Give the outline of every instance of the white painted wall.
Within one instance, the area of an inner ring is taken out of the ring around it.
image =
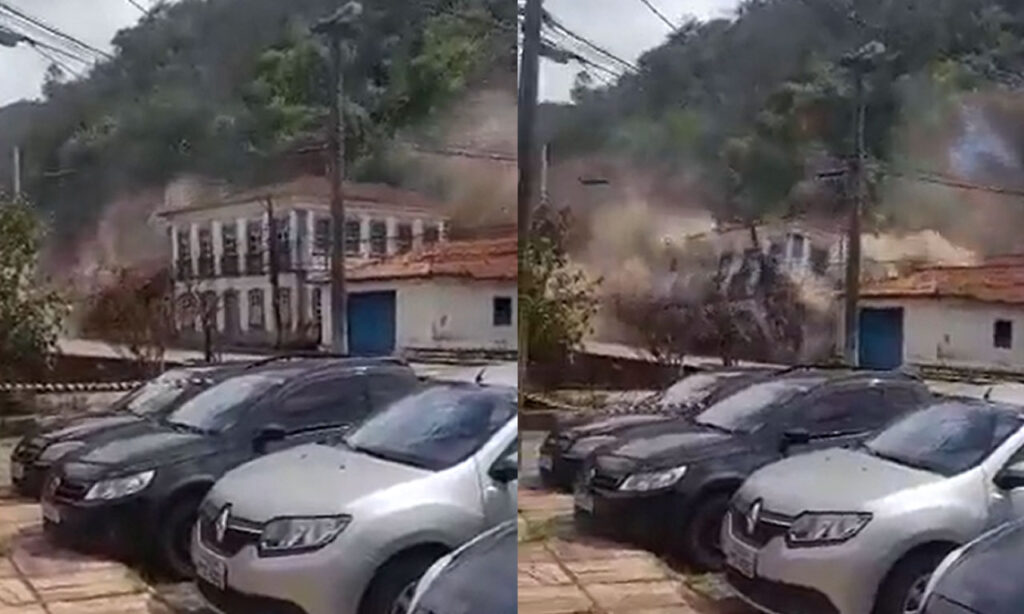
[[[483,281],[437,278],[426,280],[405,280],[374,282],[349,282],[349,293],[396,290],[396,342],[398,350],[409,348],[453,349],[460,348],[483,349],[515,349],[517,345],[518,286],[515,280],[503,281]],[[512,322],[510,326],[493,326],[493,301],[495,297],[508,297],[512,299]]]
[[[985,303],[954,299],[914,299],[892,300],[862,299],[861,306],[877,308],[900,307],[904,308],[904,363],[956,367],[1013,370],[1024,370],[1024,306]],[[1013,339],[1011,349],[995,348],[994,343],[994,325],[997,320],[1007,320],[1013,322]]]

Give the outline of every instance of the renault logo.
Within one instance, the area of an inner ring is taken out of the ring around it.
[[[227,504],[222,510],[218,516],[215,523],[215,535],[217,542],[222,543],[224,540],[228,526],[228,521],[229,521],[231,506]]]
[[[746,519],[746,528],[748,535],[752,535],[756,530],[760,517],[762,506],[762,500],[758,500],[753,503],[748,511]]]

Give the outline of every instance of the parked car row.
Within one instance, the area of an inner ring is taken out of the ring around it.
[[[408,365],[394,359],[273,358],[247,365],[177,370],[155,379],[99,415],[49,425],[27,437],[11,453],[16,487],[24,494],[41,498],[46,535],[64,544],[121,556],[195,581],[208,604],[222,613],[313,614],[388,614],[408,611],[421,575],[437,561],[487,529],[515,518],[518,475],[516,379],[495,382],[486,369],[474,377],[443,380],[420,380]]]
[[[1021,589],[991,573],[993,562],[1024,545],[1022,526],[992,530],[1024,516],[1024,408],[990,401],[936,396],[910,374],[846,369],[796,368],[771,373],[724,371],[701,380],[717,382],[696,398],[710,398],[698,411],[656,420],[619,421],[615,427],[580,424],[551,433],[542,448],[541,471],[550,485],[561,486],[573,481],[576,520],[587,529],[625,539],[686,560],[701,570],[724,570],[726,579],[745,601],[763,611],[778,614],[985,614],[1008,611]],[[572,475],[558,475],[568,450],[589,438],[597,438]]]

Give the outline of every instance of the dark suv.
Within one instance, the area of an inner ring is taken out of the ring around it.
[[[638,403],[623,407],[602,408],[597,416],[555,428],[548,434],[540,449],[539,468],[541,478],[545,486],[565,491],[571,490],[587,455],[642,426],[675,421],[694,415],[707,406],[755,382],[769,378],[779,370],[768,368],[724,368],[689,375],[666,389]]]
[[[11,476],[13,485],[19,494],[38,499],[41,493],[43,481],[50,467],[67,454],[84,445],[86,439],[93,443],[104,437],[121,437],[130,429],[144,427],[146,420],[157,418],[189,396],[240,368],[236,366],[199,367],[172,369],[122,397],[105,410],[83,416],[54,418],[43,422],[38,429],[22,438],[11,453]]]
[[[75,450],[54,467],[44,487],[42,499],[44,526],[50,536],[76,545],[151,562],[179,576],[191,575],[190,540],[198,506],[208,490],[225,472],[260,455],[303,443],[333,440],[374,411],[415,390],[419,381],[410,367],[398,361],[386,359],[320,359],[301,358],[276,360],[248,369],[200,392],[157,420],[147,422],[145,428]]]
[[[576,518],[583,524],[601,532],[608,532],[684,558],[700,570],[720,569],[723,560],[719,547],[719,529],[732,495],[754,470],[792,454],[856,443],[902,414],[921,408],[932,396],[922,381],[899,372],[875,372],[844,369],[795,369],[769,380],[752,385],[712,405],[689,421],[676,424],[658,424],[638,428],[629,436],[596,451],[587,461],[575,497]]]

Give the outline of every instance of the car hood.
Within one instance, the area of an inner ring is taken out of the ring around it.
[[[42,422],[40,430],[34,438],[49,443],[81,440],[99,433],[138,426],[145,422],[142,418],[130,414],[110,413],[84,417],[51,419]]]
[[[234,514],[255,522],[266,522],[276,517],[287,516],[339,514],[346,512],[350,504],[364,497],[401,484],[433,475],[430,471],[380,459],[347,449],[315,444],[308,444],[263,457],[236,468],[225,475],[210,492],[207,503],[217,509],[231,503]]]
[[[739,449],[748,448],[752,443],[745,437],[707,429],[694,425],[679,425],[671,426],[660,424],[641,427],[613,444],[607,446],[600,451],[600,456],[612,456],[633,461],[635,465],[655,467],[674,465],[730,454]]]
[[[1016,613],[1024,599],[1024,586],[1016,575],[1005,571],[1016,567],[1024,554],[1024,524],[1017,523],[999,529],[980,539],[965,550],[962,555],[938,581],[935,590],[936,594],[979,612],[987,614]]]
[[[836,448],[791,457],[767,466],[754,473],[742,486],[737,496],[737,501],[749,503],[761,498],[766,508],[776,513],[794,516],[806,511],[822,511],[835,510],[862,511],[872,503],[898,493],[944,480],[940,475],[890,462],[857,450]]]
[[[69,462],[106,467],[116,467],[118,471],[143,470],[173,463],[188,458],[195,458],[224,451],[224,440],[218,436],[179,431],[155,422],[146,422],[127,433],[120,433],[106,440],[91,442],[75,452],[69,458]]]
[[[607,417],[568,429],[567,434],[576,439],[588,437],[614,434],[629,428],[656,423],[662,423],[672,420],[672,417],[664,414],[639,413]]]

